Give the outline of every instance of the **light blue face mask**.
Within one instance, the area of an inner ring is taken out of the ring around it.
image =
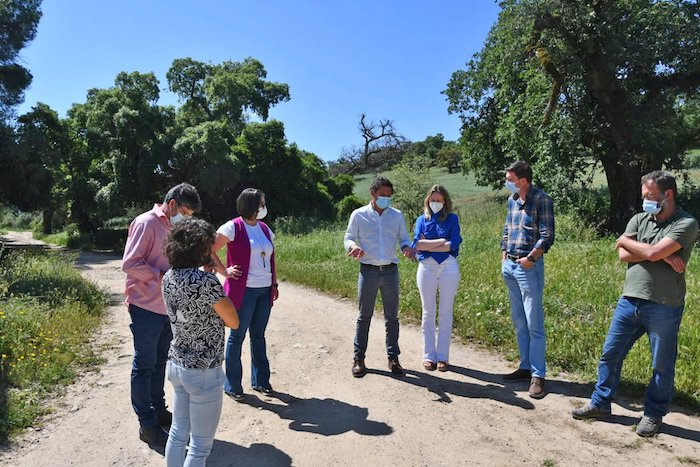
[[[514,182],[507,180],[505,183],[505,188],[509,190],[510,192],[514,194],[520,191],[518,187],[517,188]]]
[[[389,207],[391,203],[391,197],[379,196],[378,196],[376,200],[376,206],[380,209],[385,209]]]
[[[648,213],[652,215],[656,215],[660,213],[662,209],[662,204],[665,198],[659,201],[647,200],[648,199],[643,200],[642,207],[643,211]]]

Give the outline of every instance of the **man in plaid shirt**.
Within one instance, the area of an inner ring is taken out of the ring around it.
[[[532,185],[532,170],[527,162],[517,161],[506,169],[506,186],[512,193],[507,202],[508,207],[501,245],[502,255],[502,274],[508,289],[511,308],[511,317],[515,328],[520,357],[519,369],[502,377],[506,381],[530,379],[529,396],[538,399],[545,396],[544,390],[546,369],[545,358],[546,345],[545,340],[543,299],[544,279],[544,255],[553,244],[555,235],[553,203],[550,197],[542,190]]]

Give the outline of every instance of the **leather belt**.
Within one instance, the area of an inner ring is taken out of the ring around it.
[[[381,271],[379,272],[390,270],[397,267],[397,263],[390,263],[386,265],[380,265],[380,266],[362,263],[361,267],[378,271]]]
[[[519,255],[515,255],[508,253],[506,254],[506,258],[512,260],[512,261],[516,261],[519,259],[524,258],[528,256],[527,254],[518,256]]]

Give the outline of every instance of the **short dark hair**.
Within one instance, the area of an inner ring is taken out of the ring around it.
[[[188,216],[173,225],[163,243],[163,250],[170,263],[171,267],[176,269],[185,268],[195,268],[210,263],[211,249],[214,242],[216,233],[214,227],[204,220]]]
[[[164,198],[164,204],[165,204],[174,199],[179,206],[183,206],[188,208],[195,212],[201,210],[202,205],[200,197],[195,187],[187,183],[180,183],[169,190]]]
[[[246,188],[239,195],[236,202],[236,206],[238,214],[245,219],[251,219],[256,217],[262,199],[265,195],[261,190],[253,188]]]
[[[513,163],[504,170],[507,172],[512,172],[519,178],[524,178],[529,182],[527,183],[532,183],[532,170],[529,164],[525,161],[520,160]]]
[[[650,181],[655,183],[658,187],[662,193],[668,190],[672,190],[674,199],[676,199],[677,195],[677,184],[675,178],[669,172],[662,170],[657,170],[649,173],[645,175],[641,178],[641,184],[644,185]]]
[[[394,189],[393,185],[387,178],[383,177],[377,177],[372,183],[370,187],[370,191],[372,192],[376,192],[380,187],[385,186],[390,188],[392,192],[392,194],[394,193]]]

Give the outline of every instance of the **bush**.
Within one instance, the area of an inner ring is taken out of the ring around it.
[[[356,196],[351,194],[342,199],[336,206],[337,212],[337,218],[338,222],[347,222],[352,212],[356,209],[365,205],[365,204],[360,198]]]
[[[696,169],[700,168],[700,149],[695,149],[688,151],[685,155],[683,159],[683,165],[685,169]]]
[[[0,225],[11,230],[30,230],[33,222],[37,222],[41,224],[42,217],[40,212],[26,212],[7,206],[3,206],[0,210]]]

